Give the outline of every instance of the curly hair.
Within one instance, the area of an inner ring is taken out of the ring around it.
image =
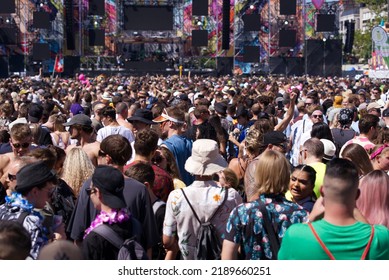
[[[74,148],[69,151],[65,159],[63,167],[62,179],[72,188],[75,195],[78,196],[83,183],[85,181],[92,176],[95,168],[92,162],[89,158],[85,151],[80,148]]]

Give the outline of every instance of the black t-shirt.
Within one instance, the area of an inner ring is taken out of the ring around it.
[[[159,239],[155,217],[153,212],[149,195],[145,185],[131,178],[125,177],[125,186],[123,192],[126,204],[132,216],[138,220],[142,227],[142,233],[140,242],[145,250],[151,248],[158,243]],[[74,240],[82,240],[84,235],[85,230],[89,227],[91,223],[98,214],[85,190],[90,186],[91,179],[88,179],[82,186],[78,199],[67,229],[70,233],[70,237]]]
[[[103,237],[96,233],[92,231],[87,235],[82,244],[82,252],[85,259],[90,260],[116,260],[118,255],[119,249]],[[112,229],[124,240],[132,237],[131,223],[128,221],[122,223],[106,224]]]

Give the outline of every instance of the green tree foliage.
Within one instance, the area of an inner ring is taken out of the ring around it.
[[[353,54],[360,59],[363,59],[365,63],[371,56],[372,46],[371,31],[373,27],[380,24],[382,20],[388,22],[386,8],[387,0],[353,0],[358,4],[364,4],[372,13],[372,20],[367,23],[368,29],[364,32],[361,30],[356,30],[354,37],[354,43]]]
[[[372,46],[371,33],[369,32],[363,32],[360,30],[356,30],[354,36],[354,42],[353,55],[358,58],[363,60],[366,64],[367,60],[371,57]]]
[[[371,21],[371,25],[376,25],[380,23],[382,19],[387,20],[387,11],[385,11],[386,3],[387,5],[387,0],[353,0],[358,4],[365,4],[368,9],[373,13],[373,20]],[[385,12],[382,14],[380,13]]]

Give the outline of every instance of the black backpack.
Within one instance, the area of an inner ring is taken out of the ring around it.
[[[146,252],[142,246],[136,241],[134,237],[124,240],[118,235],[115,231],[105,224],[101,224],[92,231],[97,233],[108,241],[117,248],[119,249],[117,260],[147,260],[148,258]]]
[[[221,249],[222,247],[221,240],[217,234],[214,225],[212,224],[212,220],[217,212],[221,209],[227,199],[228,195],[228,189],[224,189],[226,190],[225,196],[223,201],[211,216],[207,222],[201,222],[197,214],[192,206],[189,201],[183,189],[181,189],[183,194],[195,217],[200,224],[199,230],[197,234],[196,247],[196,251],[194,257],[195,260],[221,260]]]

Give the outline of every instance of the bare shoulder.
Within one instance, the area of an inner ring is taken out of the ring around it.
[[[65,152],[67,153],[74,148],[78,146],[74,144],[71,144],[73,145],[69,145],[66,149]]]
[[[14,157],[13,153],[11,152],[12,153],[8,153],[0,155],[0,169],[2,169],[8,165]]]

